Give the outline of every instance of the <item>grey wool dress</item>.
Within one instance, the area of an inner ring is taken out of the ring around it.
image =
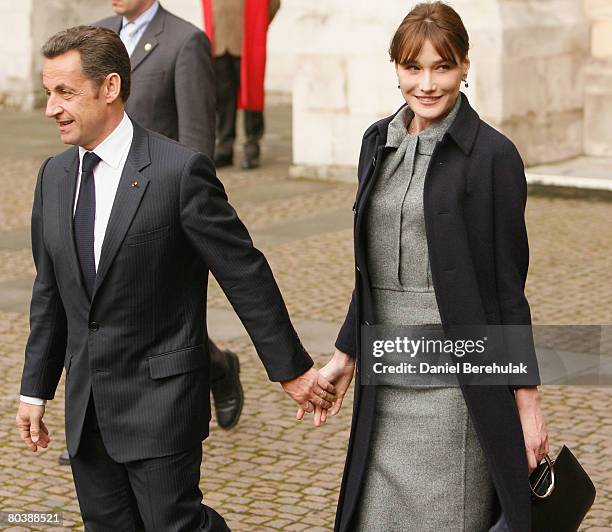
[[[377,390],[376,417],[366,472],[356,519],[356,530],[367,532],[385,531],[422,532],[482,532],[489,529],[493,508],[494,490],[483,454],[459,386],[415,386],[411,387],[379,386]],[[453,108],[444,118],[417,134],[408,134],[406,126],[413,115],[409,107],[404,107],[389,124],[386,146],[392,149],[385,159],[367,206],[367,253],[376,322],[382,324],[415,325],[440,325],[440,318],[430,272],[423,208],[424,178],[435,146],[456,117],[460,104],[459,97]]]

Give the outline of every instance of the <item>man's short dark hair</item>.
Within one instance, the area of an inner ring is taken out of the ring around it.
[[[127,100],[130,92],[130,78],[131,68],[130,59],[126,49],[117,33],[109,29],[92,26],[81,25],[61,31],[52,36],[43,46],[41,51],[44,57],[51,59],[73,50],[79,51],[80,55],[82,70],[85,76],[99,86],[108,74],[117,73],[121,79],[121,88],[120,95],[124,104]]]

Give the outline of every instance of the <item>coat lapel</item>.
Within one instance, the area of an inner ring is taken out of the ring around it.
[[[117,16],[111,25],[111,29],[117,33],[119,35],[123,25],[123,17],[121,16]]]
[[[73,221],[73,213],[76,190],[77,177],[79,161],[78,153],[78,149],[74,148],[74,153],[70,163],[64,168],[66,173],[63,179],[59,180],[59,215],[61,234],[67,236],[63,240],[65,251],[77,282],[85,294],[89,297],[82,281],[81,271],[74,238]]]
[[[133,218],[136,213],[148,185],[149,179],[139,172],[150,164],[150,158],[147,133],[143,128],[134,123],[134,134],[132,144],[121,176],[104,238],[92,299],[94,298],[105,277],[130,226]]]
[[[158,10],[138,42],[130,58],[131,62],[131,71],[133,72],[142,62],[155,48],[159,43],[159,35],[163,32],[166,13],[164,9],[160,6]]]

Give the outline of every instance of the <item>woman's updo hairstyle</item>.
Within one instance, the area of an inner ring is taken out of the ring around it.
[[[396,31],[392,39],[389,51],[391,61],[399,65],[406,65],[416,60],[425,41],[430,40],[433,46],[443,59],[455,65],[459,64],[467,58],[469,46],[469,37],[460,16],[453,8],[441,1],[419,3],[413,8],[404,19]]]

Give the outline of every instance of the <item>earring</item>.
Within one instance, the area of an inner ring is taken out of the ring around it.
[[[465,88],[467,89],[469,86],[468,81],[467,83],[467,79],[465,79],[463,80]]]
[[[400,84],[399,85],[398,83],[397,88],[400,89]]]

